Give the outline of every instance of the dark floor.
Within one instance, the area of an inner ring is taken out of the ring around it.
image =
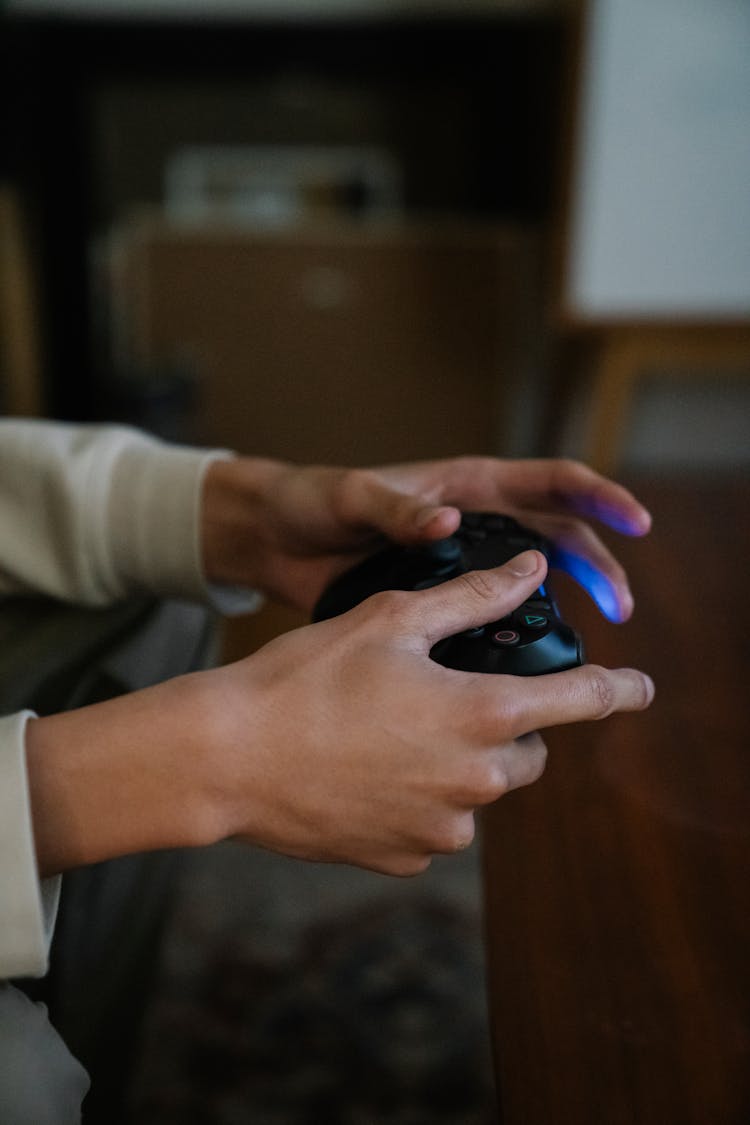
[[[414,880],[396,880],[340,867],[309,865],[228,843],[190,857],[169,929],[159,983],[151,1005],[133,1093],[132,1125],[474,1125],[487,1125],[497,1119],[489,1056],[477,847],[457,857],[436,860],[427,875]]]

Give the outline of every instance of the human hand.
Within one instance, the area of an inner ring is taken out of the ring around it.
[[[544,556],[531,550],[495,570],[469,573],[428,591],[378,593],[345,615],[286,634],[248,658],[210,673],[221,686],[223,744],[231,746],[231,766],[216,773],[232,780],[222,786],[221,819],[227,833],[303,859],[349,863],[391,874],[408,875],[424,870],[435,853],[451,853],[468,845],[474,836],[474,810],[540,777],[547,753],[538,729],[648,706],[654,686],[642,673],[627,669],[614,671],[591,666],[531,679],[465,673],[446,669],[429,659],[430,649],[439,639],[511,612],[545,579]]]
[[[29,722],[26,751],[38,866],[44,875],[134,852],[211,843],[234,836],[301,858],[345,862],[402,876],[424,870],[433,854],[458,850],[472,841],[474,810],[541,776],[547,754],[539,729],[647,707],[654,691],[650,680],[639,671],[588,666],[530,679],[447,670],[429,658],[437,640],[514,610],[541,583],[547,570],[543,555],[531,550],[498,569],[469,573],[430,590],[380,593],[340,617],[290,632],[236,663],[172,679],[144,690]]]
[[[650,527],[650,515],[628,490],[579,463],[567,460],[502,460],[480,456],[363,470],[299,466],[252,458],[218,461],[209,467],[205,484],[203,512],[204,563],[207,574],[215,582],[256,587],[276,599],[309,611],[326,585],[338,574],[381,545],[384,537],[408,545],[450,536],[459,524],[461,510],[493,510],[507,514],[545,534],[555,544],[554,564],[570,572],[589,592],[605,616],[614,621],[627,620],[634,605],[625,572],[588,521],[593,520],[627,535],[644,535]]]

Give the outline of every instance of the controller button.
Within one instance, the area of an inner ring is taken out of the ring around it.
[[[521,620],[524,625],[532,629],[538,630],[545,629],[548,624],[548,618],[543,614],[527,612],[521,615]]]
[[[468,638],[478,638],[483,636],[485,632],[484,626],[478,626],[480,627],[475,627],[465,630],[462,635]]]
[[[503,629],[495,632],[492,636],[493,643],[505,647],[516,645],[520,640],[520,635],[516,630],[510,629]]]

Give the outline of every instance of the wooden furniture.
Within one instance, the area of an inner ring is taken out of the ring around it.
[[[338,220],[270,231],[249,226],[179,224],[146,213],[121,228],[118,321],[128,342],[124,361],[135,372],[167,369],[186,356],[196,374],[195,441],[298,462],[363,465],[496,451],[519,393],[535,291],[536,240],[518,225],[403,221],[370,223]],[[268,604],[260,614],[227,623],[227,656],[241,655],[302,620],[301,616]]]
[[[750,151],[744,143],[750,106],[745,60],[750,49],[750,21],[732,0],[685,10],[671,0],[636,6],[628,0],[578,0],[572,5],[567,48],[560,191],[552,249],[554,265],[549,302],[554,352],[542,442],[551,453],[560,447],[561,419],[575,409],[584,412],[581,457],[606,474],[619,468],[624,451],[630,402],[645,376],[676,377],[750,373]]]
[[[635,398],[649,379],[705,379],[750,376],[750,321],[711,322],[702,320],[678,322],[656,320],[647,323],[629,322],[604,326],[563,326],[557,330],[560,337],[557,364],[552,374],[544,427],[546,444],[553,448],[561,416],[571,409],[576,394],[586,396],[585,417],[581,458],[605,475],[612,475],[620,471],[626,454],[628,427]],[[670,419],[664,418],[664,426],[669,427]]]
[[[630,574],[638,605],[631,623],[617,627],[602,621],[581,593],[563,578],[556,584],[566,616],[581,628],[591,660],[610,666],[632,664],[653,674],[658,693],[650,711],[546,732],[550,755],[546,775],[534,786],[510,795],[487,812],[483,827],[489,991],[496,1069],[504,1125],[744,1125],[750,1118],[750,822],[750,744],[747,715],[749,609],[743,588],[750,548],[750,484],[747,480],[689,479],[647,482],[635,488],[654,513],[654,529],[646,541],[619,541],[617,549]]]
[[[300,3],[299,19],[289,3],[259,5],[265,15],[235,2],[201,6],[198,20],[172,2],[162,20],[149,4],[83,4],[66,17],[65,6],[21,2],[3,6],[1,77],[9,107],[3,150],[4,166],[35,206],[44,307],[49,408],[56,417],[90,419],[110,353],[101,337],[97,252],[102,234],[138,206],[162,201],[164,166],[171,153],[191,144],[381,145],[404,167],[405,205],[410,215],[455,214],[537,224],[548,209],[555,111],[566,0],[457,0],[452,12],[444,5],[396,4]],[[43,84],[28,82],[36,73],[46,76]]]
[[[197,439],[260,455],[359,465],[494,450],[504,410],[518,382],[519,356],[528,344],[525,326],[533,300],[534,241],[520,228],[482,223],[353,222],[341,219],[278,230],[218,224],[180,224],[147,215],[122,227],[121,321],[131,338],[128,360],[134,370],[154,370],[188,357],[198,381]]]

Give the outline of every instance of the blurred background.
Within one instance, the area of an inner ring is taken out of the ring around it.
[[[64,418],[130,417],[166,434],[272,455],[358,462],[476,450],[514,455],[561,452],[588,455],[585,400],[573,395],[568,346],[596,336],[571,329],[631,320],[746,319],[748,303],[747,13],[727,0],[709,12],[696,1],[685,19],[668,0],[651,13],[600,0],[582,32],[584,5],[556,0],[355,0],[120,3],[116,0],[5,0],[3,33],[6,136],[2,159],[32,286],[37,393],[42,411]],[[747,464],[747,390],[719,363],[697,363],[703,378],[679,383],[644,378],[618,439],[617,462],[640,467]]]
[[[748,316],[750,312],[750,17],[737,2],[502,0],[4,0],[1,29],[5,138],[0,154],[2,303],[0,406],[4,413],[132,422],[167,438],[298,460],[357,464],[478,452],[512,456],[573,455],[627,477],[744,475],[750,461]],[[227,847],[192,862],[166,941],[161,983],[137,1077],[133,1122],[488,1121],[494,1117],[484,1007],[479,871],[476,853],[441,866],[414,891],[368,876],[310,869]],[[225,628],[223,658],[244,654],[298,619],[274,608]],[[452,1019],[463,1025],[462,1054],[443,1032]],[[341,998],[335,1012],[320,998],[329,990]]]

